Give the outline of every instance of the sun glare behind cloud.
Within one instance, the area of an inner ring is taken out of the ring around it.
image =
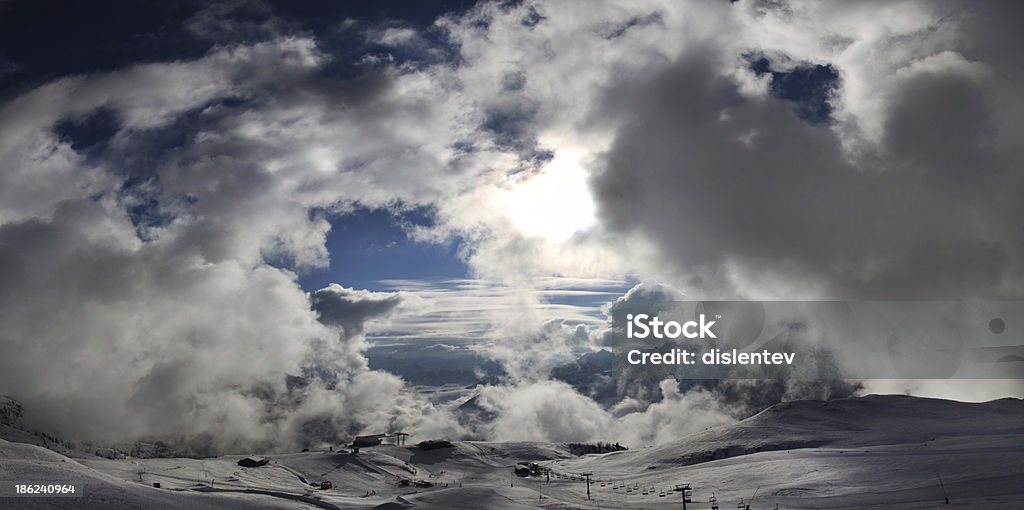
[[[565,241],[573,235],[592,226],[595,222],[596,207],[587,182],[587,173],[580,163],[580,154],[574,151],[559,151],[540,173],[522,182],[516,184],[502,196],[502,204],[505,213],[524,235],[543,238],[555,242]]]

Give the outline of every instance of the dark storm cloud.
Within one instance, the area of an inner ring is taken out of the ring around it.
[[[822,286],[829,295],[883,298],[926,298],[1006,295],[1006,280],[1021,281],[1021,236],[1011,212],[1022,181],[1018,169],[998,164],[993,156],[1003,148],[995,145],[988,84],[969,74],[943,69],[918,73],[899,84],[886,117],[883,150],[866,161],[852,161],[843,154],[837,134],[828,126],[809,123],[784,102],[774,98],[742,98],[733,79],[718,72],[715,50],[695,47],[651,78],[627,80],[609,92],[605,115],[631,119],[619,131],[594,185],[604,219],[614,230],[643,232],[661,248],[663,261],[697,276],[706,292],[731,294],[728,273],[736,268],[776,274],[792,281]]]
[[[362,333],[365,321],[372,318],[384,316],[396,309],[402,301],[400,294],[384,293],[376,293],[363,290],[349,289],[336,284],[328,286],[312,293],[310,298],[313,310],[318,313],[320,322],[329,325],[341,326],[345,331],[347,335],[352,335]]]
[[[990,183],[994,172],[998,170],[993,165],[989,144],[993,137],[992,109],[986,90],[968,77],[935,72],[928,72],[909,80],[894,96],[892,107],[885,122],[886,148],[894,166],[903,171],[920,173],[923,179],[938,180],[939,184],[970,193],[970,202],[981,202],[993,189],[985,184]]]

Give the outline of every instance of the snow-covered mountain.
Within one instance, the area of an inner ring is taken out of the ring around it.
[[[0,508],[232,508],[490,509],[681,508],[679,484],[689,484],[693,493],[688,509],[710,509],[709,497],[716,497],[721,508],[736,508],[741,503],[755,509],[788,508],[1024,508],[1024,401],[1016,399],[971,403],[888,395],[823,401],[800,401],[775,405],[748,419],[685,436],[671,443],[603,454],[575,456],[565,444],[460,442],[423,447],[384,445],[359,450],[316,451],[274,456],[266,466],[247,468],[237,465],[240,455],[205,459],[108,459],[92,456],[75,459],[32,445],[0,440],[0,480],[84,480],[84,496],[64,499],[0,499]],[[591,473],[589,501],[584,473]]]

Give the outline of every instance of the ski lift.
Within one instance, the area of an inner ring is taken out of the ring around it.
[[[741,499],[742,500],[738,503],[736,508],[741,509],[745,509],[746,506],[745,501],[742,497]]]

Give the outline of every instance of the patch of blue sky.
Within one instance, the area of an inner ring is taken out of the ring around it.
[[[840,77],[837,69],[831,65],[811,64],[800,64],[789,69],[781,70],[774,67],[772,61],[765,57],[750,55],[750,69],[759,75],[769,74],[773,77],[770,89],[771,94],[793,104],[798,115],[805,120],[812,123],[827,123],[831,121],[832,109],[830,102],[832,92],[839,86]]]
[[[328,217],[332,228],[327,237],[326,244],[330,257],[329,267],[310,271],[300,275],[299,282],[303,289],[311,291],[336,283],[347,287],[377,291],[389,289],[381,280],[401,279],[418,280],[465,278],[469,269],[459,256],[461,241],[457,239],[444,244],[418,242],[408,236],[408,229],[417,226],[431,226],[434,220],[430,208],[420,208],[404,211],[359,208],[349,213]]]

